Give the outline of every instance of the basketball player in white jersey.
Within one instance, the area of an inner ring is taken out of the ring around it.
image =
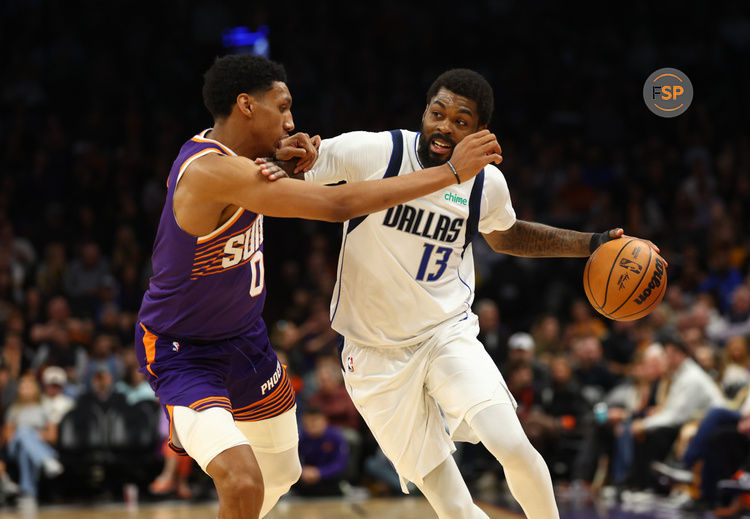
[[[539,453],[529,443],[515,413],[516,404],[499,371],[477,338],[477,317],[470,311],[474,295],[474,270],[471,241],[480,232],[495,251],[518,256],[537,257],[586,257],[601,243],[623,236],[621,228],[596,234],[559,229],[516,219],[505,179],[498,168],[490,164],[476,177],[399,206],[345,222],[336,283],[331,304],[331,326],[344,337],[341,356],[347,390],[386,455],[394,463],[406,492],[405,480],[414,481],[441,518],[487,518],[474,503],[451,454],[455,449],[453,440],[481,441],[502,465],[511,491],[530,519],[558,518],[549,471]],[[493,91],[481,74],[459,68],[440,75],[429,90],[420,133],[402,130],[381,133],[351,132],[322,142],[318,160],[304,179],[318,184],[349,183],[408,174],[426,167],[449,164],[454,148],[462,139],[487,127],[493,108]],[[449,427],[446,433],[441,410]]]

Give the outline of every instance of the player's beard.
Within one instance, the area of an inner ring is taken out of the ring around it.
[[[438,156],[429,150],[429,145],[432,140],[439,138],[449,143],[455,148],[455,142],[448,137],[438,132],[433,133],[429,137],[425,136],[424,132],[420,132],[418,139],[417,153],[421,163],[424,168],[439,166],[445,163],[452,155],[445,157]]]

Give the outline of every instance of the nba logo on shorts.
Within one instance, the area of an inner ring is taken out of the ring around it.
[[[179,352],[180,346],[179,342],[175,341],[173,341],[172,346],[172,350],[175,352]]]
[[[354,361],[352,356],[348,356],[347,359],[347,370],[350,372],[354,372]]]

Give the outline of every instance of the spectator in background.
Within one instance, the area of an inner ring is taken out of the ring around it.
[[[746,285],[740,285],[733,292],[731,298],[731,308],[726,314],[713,322],[708,326],[706,331],[709,337],[715,340],[725,340],[731,337],[743,335],[746,336],[750,335],[750,288]]]
[[[741,274],[737,268],[731,265],[730,258],[730,251],[727,246],[723,245],[711,250],[709,254],[709,270],[708,274],[698,288],[700,292],[706,292],[715,296],[720,311],[724,312],[730,310],[731,299],[731,295],[734,290],[744,282]]]
[[[690,356],[686,346],[678,336],[666,336],[663,341],[670,381],[669,389],[663,405],[654,413],[644,418],[633,421],[630,428],[636,439],[633,465],[627,479],[627,483],[636,488],[645,488],[655,485],[650,469],[651,462],[664,459],[679,433],[680,427],[689,421],[701,417],[712,407],[722,407],[724,398],[716,383]]]
[[[710,506],[715,504],[718,492],[717,484],[720,479],[729,477],[745,462],[750,451],[750,397],[746,397],[739,410],[717,407],[710,409],[701,421],[697,431],[689,443],[684,453],[676,462],[666,463],[657,461],[652,464],[652,468],[659,474],[667,477],[675,483],[689,484],[694,482],[695,476],[693,469],[697,462],[702,462],[700,474],[700,494],[699,503],[704,503]]]
[[[574,378],[570,360],[565,356],[558,356],[553,358],[550,367],[551,385],[542,392],[542,408],[545,415],[553,420],[554,428],[548,438],[547,453],[544,459],[552,458],[563,462],[564,471],[568,471],[572,466],[574,454],[570,452],[561,452],[561,447],[564,447],[563,439],[577,437],[581,432],[581,426],[591,411],[591,406],[582,395],[581,387]]]
[[[6,251],[0,249],[0,323],[5,322],[9,314],[22,304],[23,298],[23,293],[20,286],[14,283],[11,271],[10,261]]]
[[[13,376],[10,369],[3,359],[0,356],[0,418],[4,419],[6,415],[7,410],[16,398],[18,386],[18,379]]]
[[[8,410],[4,427],[4,438],[7,443],[10,459],[18,463],[20,488],[23,495],[18,504],[23,508],[35,506],[40,472],[43,468],[46,477],[55,477],[63,472],[63,467],[57,459],[56,453],[52,446],[57,442],[57,428],[42,405],[39,387],[32,375],[25,375],[20,379],[17,398]]]
[[[329,307],[328,302],[324,297],[316,297],[311,301],[310,310],[310,314],[306,321],[299,327],[300,341],[304,355],[304,361],[307,369],[314,368],[319,357],[328,356],[337,351],[337,347],[339,335],[330,327]]]
[[[100,289],[111,274],[107,262],[102,256],[99,246],[93,242],[88,242],[81,246],[80,255],[71,264],[65,276],[64,282],[65,292],[71,299],[71,303],[77,313],[92,313]]]
[[[537,319],[531,330],[531,334],[534,340],[536,352],[541,361],[548,364],[552,356],[563,352],[563,347],[561,339],[561,328],[559,319],[555,316],[550,314],[544,314]]]
[[[593,315],[593,311],[588,302],[582,299],[576,299],[571,306],[571,321],[565,329],[565,340],[569,341],[576,337],[591,336],[595,337],[600,340],[606,336],[607,328],[602,320]]]
[[[519,418],[530,441],[546,460],[551,459],[555,454],[557,440],[567,431],[573,431],[589,410],[589,406],[581,394],[580,388],[574,379],[569,361],[566,356],[559,355],[552,358],[550,364],[550,383],[542,391],[538,402],[533,389],[533,372],[530,366],[523,361],[514,362],[509,377],[509,388],[514,396],[519,395]]]
[[[94,374],[102,362],[107,365],[110,372],[116,379],[120,379],[120,374],[124,372],[123,360],[119,354],[119,339],[111,334],[101,333],[94,338],[88,363],[83,377],[83,381],[86,386],[90,386]]]
[[[299,444],[299,453],[302,466],[302,473],[300,478],[293,488],[300,495],[311,496],[341,495],[340,485],[348,462],[349,453],[347,443],[337,428],[329,425],[325,414],[318,408],[309,404],[303,413]]]
[[[92,320],[86,318],[80,319],[72,317],[69,304],[64,296],[55,296],[47,303],[47,321],[43,323],[36,323],[31,326],[30,336],[32,343],[37,345],[34,361],[35,367],[45,364],[56,365],[65,368],[69,380],[78,382],[80,375],[78,371],[82,369],[86,358],[86,354],[81,345],[89,344],[93,330]]]
[[[162,452],[164,459],[164,464],[161,472],[154,481],[149,484],[149,490],[153,495],[163,496],[174,492],[178,498],[187,500],[193,498],[193,492],[189,484],[189,477],[192,471],[195,462],[192,458],[185,456],[180,456],[169,447],[166,440],[162,446]]]
[[[142,401],[156,401],[155,393],[143,374],[139,371],[139,367],[134,348],[128,347],[122,351],[121,357],[124,373],[123,380],[118,380],[115,384],[115,389],[124,395],[128,405],[134,405]]]
[[[665,386],[661,381],[666,372],[666,357],[660,344],[653,344],[636,354],[629,377],[607,393],[602,402],[596,404],[593,409],[592,420],[587,424],[581,449],[575,458],[573,479],[591,483],[601,455],[609,456],[609,470],[615,483],[620,483],[625,476],[632,462],[633,450],[633,439],[630,433],[630,421],[641,418],[659,405],[663,399]]]
[[[133,228],[127,225],[123,225],[117,229],[115,243],[112,255],[112,271],[116,273],[122,273],[126,267],[140,264],[141,260],[141,250]]]
[[[719,384],[723,367],[720,363],[720,359],[715,349],[711,346],[707,344],[702,344],[694,350],[693,355],[695,362],[716,382]]]
[[[631,362],[638,346],[637,339],[637,328],[636,321],[612,321],[612,327],[607,336],[602,342],[603,353],[609,369],[614,374],[619,375],[623,375]]]
[[[64,290],[64,281],[67,269],[67,263],[65,245],[60,242],[51,242],[45,249],[44,260],[37,270],[36,279],[36,284],[44,297],[48,298],[52,296],[61,294]]]
[[[34,265],[36,258],[36,253],[32,244],[27,238],[16,236],[12,223],[6,219],[0,219],[0,250],[6,251],[14,286],[18,287],[22,286]]]
[[[339,428],[346,428],[353,431],[359,431],[360,417],[344,386],[340,363],[335,357],[322,357],[318,359],[315,371],[318,389],[307,400],[307,404],[319,409],[326,417],[328,423]]]
[[[493,300],[484,298],[478,301],[475,306],[475,312],[478,318],[479,330],[478,339],[484,346],[496,364],[503,365],[508,358],[508,340],[509,332],[506,326],[501,322],[499,309],[497,305]]]
[[[121,268],[119,280],[120,282],[117,302],[121,310],[130,316],[130,320],[134,323],[137,317],[137,313],[143,296],[143,289],[136,264],[126,264]]]
[[[721,387],[728,398],[733,398],[739,390],[750,384],[750,353],[746,337],[737,335],[728,339],[722,352],[723,358],[723,369],[721,377]]]
[[[49,366],[44,369],[41,377],[43,388],[43,393],[41,397],[41,404],[48,416],[50,421],[56,426],[60,423],[62,419],[74,406],[75,402],[70,396],[66,395],[63,391],[67,381],[65,370],[57,366]]]
[[[29,367],[30,361],[27,357],[29,350],[24,347],[21,335],[12,331],[5,334],[2,350],[2,357],[3,363],[9,368],[12,379],[18,379]]]
[[[549,383],[549,372],[547,367],[538,360],[535,355],[535,346],[533,337],[529,334],[524,332],[516,332],[509,337],[507,341],[508,349],[508,362],[516,362],[520,361],[526,363],[532,371],[534,391],[538,396]]]
[[[105,362],[100,361],[93,364],[92,369],[92,375],[90,389],[81,394],[76,401],[76,407],[84,408],[97,407],[103,411],[105,411],[111,407],[123,407],[127,405],[124,395],[114,390],[114,375],[109,364]]]
[[[587,400],[592,405],[602,399],[605,393],[611,390],[618,381],[618,377],[610,371],[603,357],[602,344],[596,336],[582,336],[572,340],[572,360],[575,366],[574,372],[576,379],[581,386],[582,394]]]

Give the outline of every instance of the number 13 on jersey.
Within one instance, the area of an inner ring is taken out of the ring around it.
[[[452,252],[452,248],[446,247],[438,247],[436,250],[434,244],[424,243],[424,251],[416,278],[416,280],[421,281],[425,280],[425,275],[427,274],[426,281],[434,281],[439,279],[446,269],[448,261]],[[428,267],[432,263],[438,270],[430,269],[432,273],[427,273]],[[434,257],[434,262],[430,259]],[[435,254],[433,255],[433,250]]]

